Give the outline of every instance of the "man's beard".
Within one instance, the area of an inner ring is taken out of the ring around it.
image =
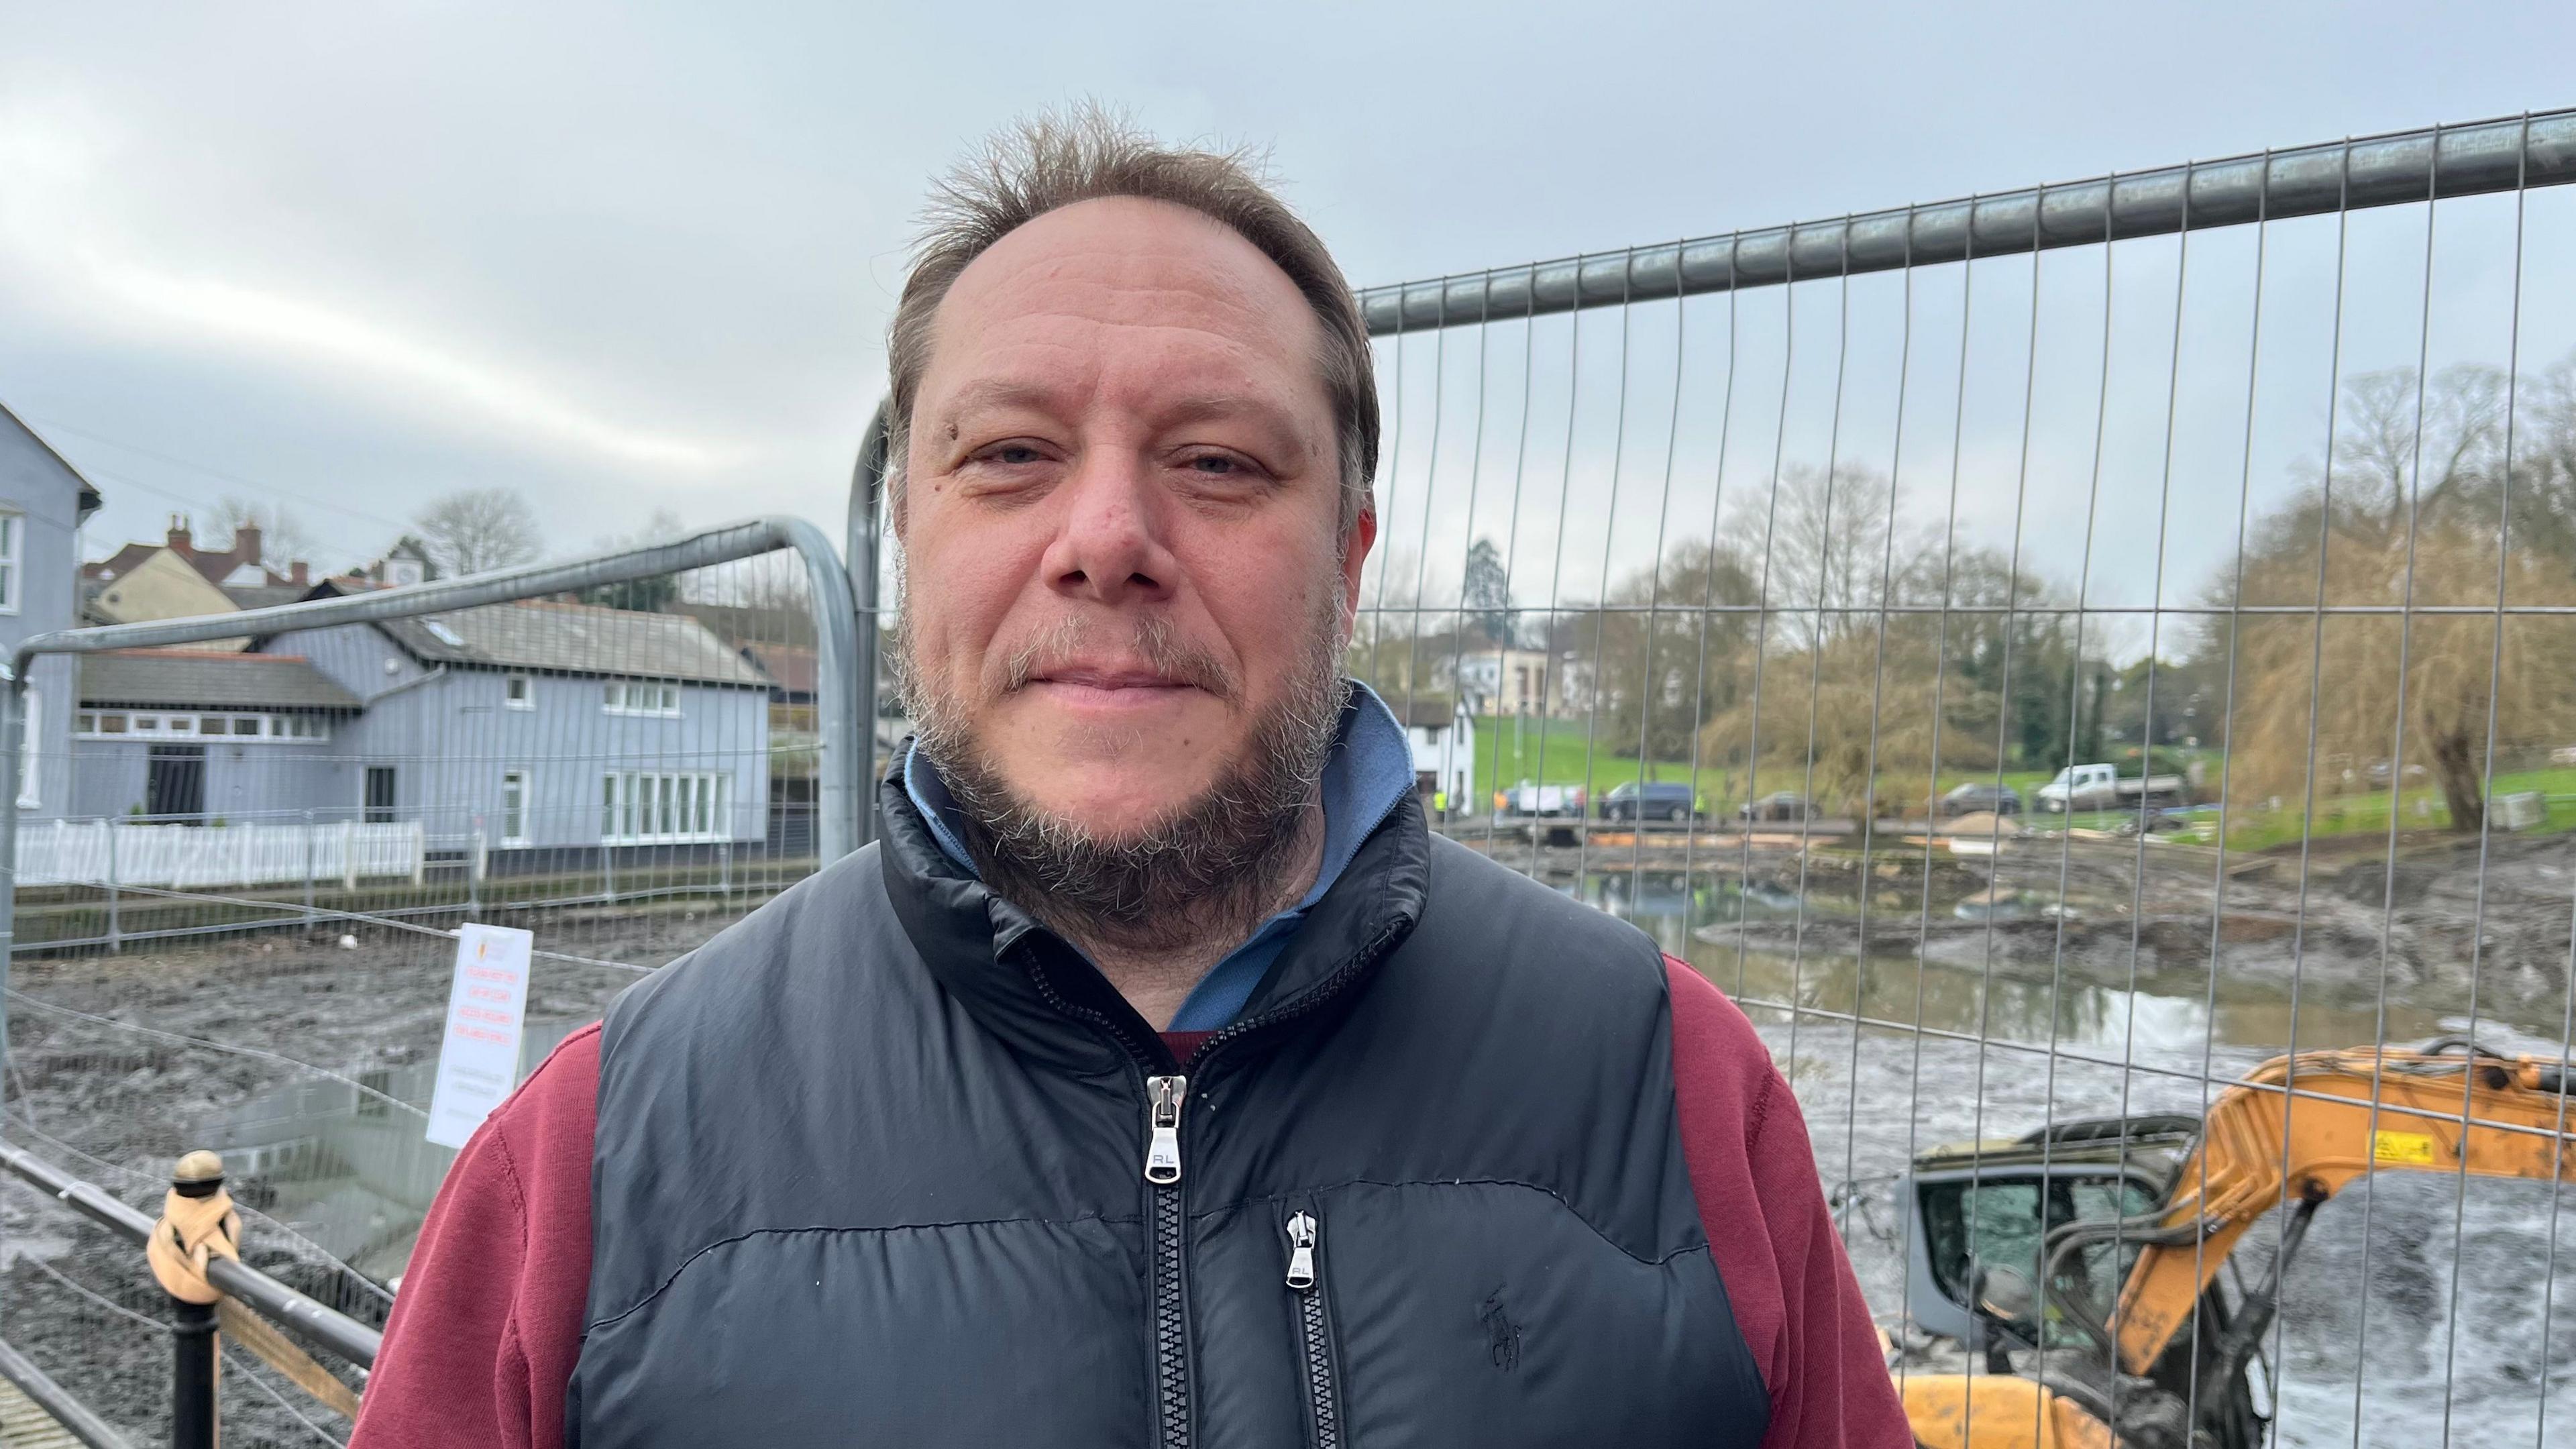
[[[1343,641],[1336,598],[1330,592],[1306,633],[1313,642],[1280,698],[1255,723],[1243,751],[1205,791],[1134,833],[1112,839],[1036,804],[1011,786],[981,739],[977,711],[911,658],[908,638],[895,651],[905,661],[904,690],[920,739],[964,816],[964,842],[985,885],[1077,943],[1136,953],[1176,952],[1202,943],[1218,951],[1232,947],[1285,902],[1293,869],[1350,689],[1340,670]],[[1206,690],[1228,704],[1242,698],[1240,686],[1212,654],[1177,638],[1162,620],[1145,618],[1134,626],[1131,651],[1160,673]],[[989,700],[1020,689],[1045,665],[1073,655],[1109,625],[1079,614],[1013,655],[983,690]]]

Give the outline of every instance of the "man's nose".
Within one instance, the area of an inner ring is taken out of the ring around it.
[[[1177,585],[1177,565],[1163,538],[1162,504],[1140,459],[1121,453],[1094,451],[1058,490],[1066,509],[1042,564],[1053,589],[1086,600],[1109,605],[1167,599]]]

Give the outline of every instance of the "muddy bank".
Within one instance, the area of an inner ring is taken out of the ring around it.
[[[275,1130],[250,1136],[299,1143],[298,1110],[344,1125],[361,1115],[353,1089],[280,1058],[405,1092],[435,1055],[451,983],[453,944],[437,937],[364,931],[346,948],[333,930],[235,939],[198,948],[16,962],[10,1006],[8,1136],[148,1213],[157,1211],[169,1166],[181,1152],[275,1115]],[[122,1314],[166,1322],[167,1304],[150,1285],[141,1255],[11,1179],[0,1204],[0,1334],[140,1444],[167,1440],[168,1337]],[[355,1317],[381,1325],[386,1292],[332,1260],[381,1243],[377,1278],[397,1270],[427,1196],[386,1187],[368,1163],[301,1146],[296,1151],[230,1153],[249,1262]],[[586,916],[538,927],[538,947],[645,969],[693,947],[729,920],[676,910],[615,919]],[[311,1447],[316,1437],[255,1386],[262,1378],[322,1427],[344,1438],[348,1427],[264,1369],[230,1356],[223,1385],[226,1444]],[[529,1035],[542,1042],[595,1017],[638,970],[539,959],[530,984]],[[359,1124],[429,1155],[428,1187],[447,1154],[417,1140],[420,1120],[390,1109]]]
[[[1991,857],[1924,857],[1919,849],[1862,860],[1857,852],[1812,849],[1709,864],[1767,907],[1694,926],[1698,939],[1776,951],[1901,953],[1949,963],[2069,971],[2093,980],[2217,969],[2285,983],[2294,978],[2332,990],[2436,994],[2465,1003],[2473,984],[2483,1000],[2526,1008],[2564,1000],[2576,895],[2576,838],[2472,840],[2404,840],[2393,872],[2384,850],[2364,855],[2347,842],[2302,864],[2295,851],[2229,858],[2192,846],[2020,837]]]

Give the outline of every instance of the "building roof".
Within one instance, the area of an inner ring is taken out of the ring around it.
[[[282,709],[358,711],[363,702],[300,656],[224,653],[182,649],[141,649],[84,654],[79,661],[79,701],[85,706]]]
[[[77,488],[76,518],[84,522],[101,506],[101,496],[96,488],[51,445],[4,405],[0,403],[0,432],[14,432],[21,435],[52,461]]]
[[[302,601],[312,593],[312,584],[290,582],[282,584],[267,584],[255,586],[226,586],[221,590],[238,607],[244,610],[282,605]]]
[[[741,650],[778,688],[791,694],[811,695],[817,689],[818,667],[816,650],[809,647],[771,643],[745,643]]]
[[[303,582],[309,570],[302,561],[294,561],[283,575],[265,565],[262,530],[255,524],[243,524],[235,530],[231,545],[221,550],[197,547],[188,518],[173,514],[163,543],[128,542],[107,558],[82,564],[80,573],[90,580],[120,579],[165,548],[196,570],[208,583],[221,587],[282,587]]]
[[[387,634],[422,662],[673,680],[766,688],[769,682],[760,671],[692,617],[550,601],[523,601],[439,614],[378,621]]]
[[[1394,709],[1408,727],[1436,730],[1448,727],[1455,723],[1459,712],[1456,704],[1446,697],[1434,696],[1407,700]]]
[[[693,617],[723,638],[737,645],[774,643],[811,647],[815,641],[815,624],[812,610],[802,602],[755,604],[730,604],[687,601],[674,605],[672,611]]]

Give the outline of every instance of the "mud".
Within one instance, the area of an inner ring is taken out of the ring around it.
[[[432,1061],[449,995],[454,948],[441,938],[369,931],[345,948],[333,931],[236,939],[192,949],[16,962],[9,1014],[9,1137],[148,1212],[157,1212],[169,1165],[213,1124],[292,1096],[300,1085],[347,1091],[312,1072],[250,1052],[271,1052],[348,1078]],[[139,1444],[167,1441],[168,1337],[64,1286],[64,1277],[130,1313],[166,1323],[167,1303],[150,1284],[140,1253],[11,1179],[0,1207],[0,1334]],[[232,1187],[245,1212],[246,1259],[343,1311],[380,1326],[387,1296],[298,1238],[322,1229],[298,1214],[323,1211],[291,1162],[270,1173],[236,1171]],[[539,931],[539,948],[650,967],[685,951],[726,922],[677,912],[624,918],[584,918]],[[349,1425],[310,1402],[265,1367],[227,1355],[223,1410],[227,1446],[314,1446],[322,1441],[252,1383],[262,1379],[330,1435],[344,1440]],[[539,960],[530,983],[529,1034],[544,1042],[599,1014],[636,971]],[[384,1230],[407,1240],[418,1219],[396,1205]],[[122,1025],[96,1023],[48,1007],[87,1013]]]
[[[2303,863],[2293,849],[2225,859],[2200,846],[2022,835],[1989,858],[1938,858],[1927,871],[1920,848],[1874,852],[1867,866],[1850,850],[1770,851],[1708,860],[1713,869],[1808,904],[1701,927],[1702,939],[1742,937],[1749,946],[1772,950],[1922,954],[1931,960],[2069,969],[2092,978],[2208,969],[2327,988],[2427,992],[2464,1000],[2472,986],[2492,1004],[2547,1005],[2565,998],[2576,909],[2576,837],[2401,840],[2393,870],[2382,838],[2366,853],[2348,841]]]

